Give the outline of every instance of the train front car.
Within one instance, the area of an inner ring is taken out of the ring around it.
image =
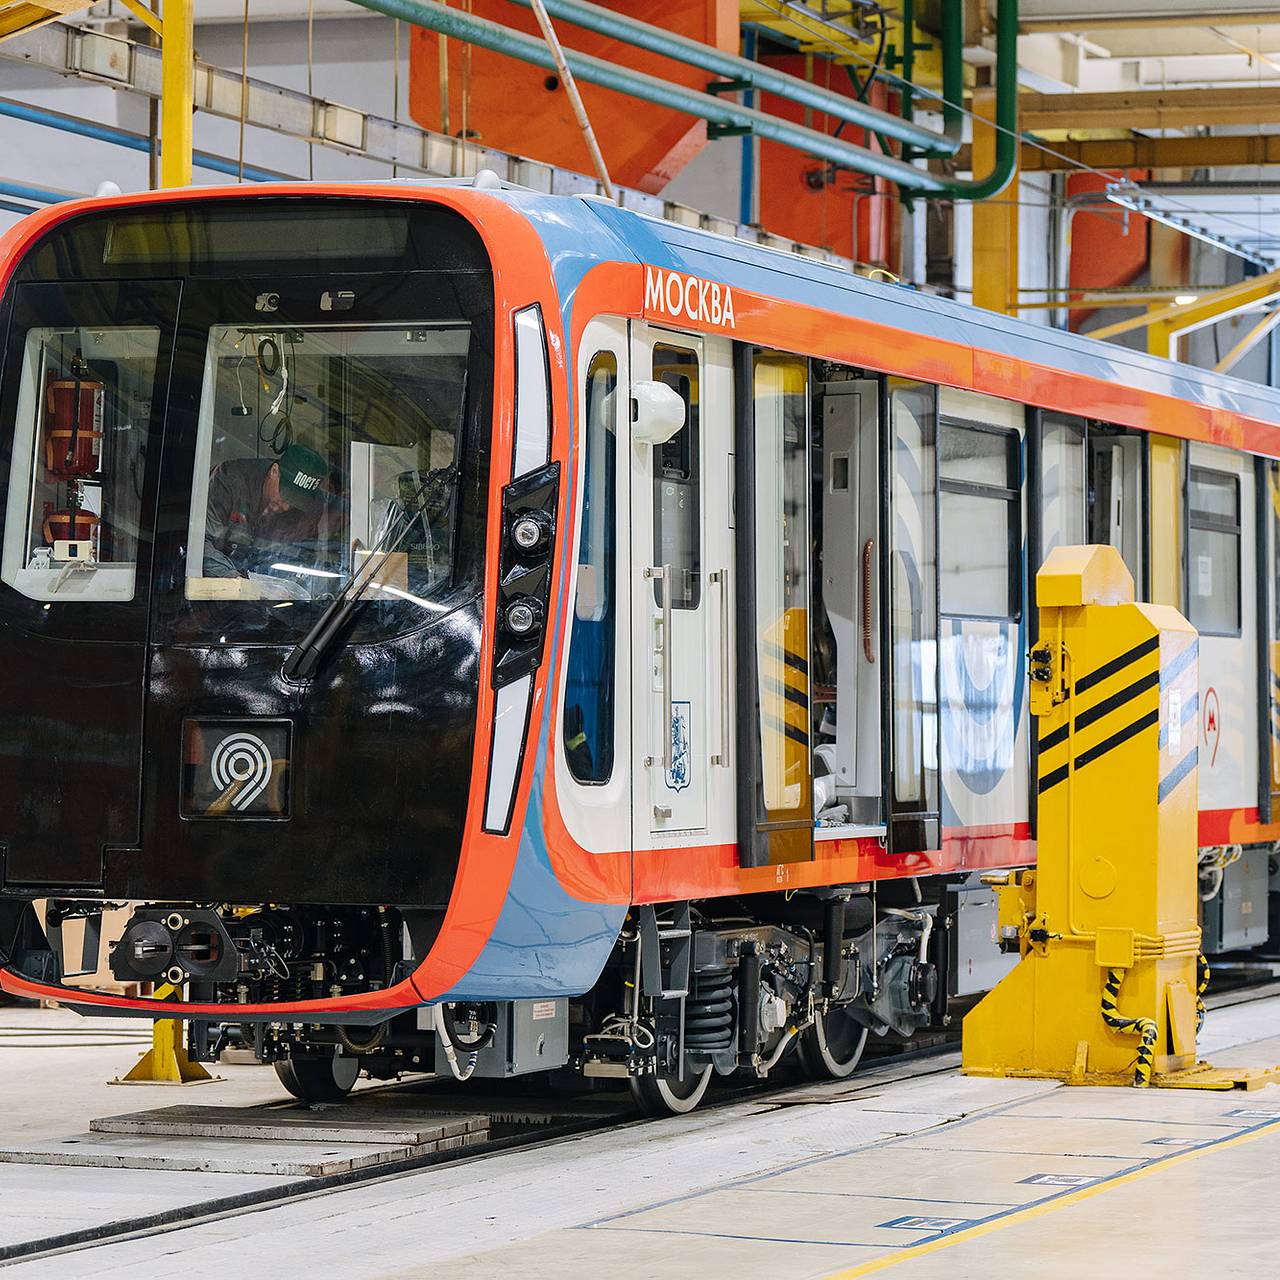
[[[495,197],[407,198],[393,188],[375,198],[358,190],[119,200],[29,218],[0,243],[5,341],[0,401],[0,492],[4,493],[0,620],[5,715],[0,726],[0,983],[14,995],[55,994],[85,1010],[156,1014],[134,984],[178,990],[198,1057],[238,1040],[283,1063],[286,1083],[311,1097],[344,1090],[355,1079],[356,1050],[389,1042],[389,1028],[424,1023],[430,1010],[386,1020],[454,987],[484,943],[507,888],[502,866],[481,867],[486,829],[503,834],[510,820],[524,733],[548,604],[560,470],[551,458],[550,371],[542,315],[551,275],[527,224]],[[455,1002],[443,1044],[461,1046],[484,1009]],[[123,995],[59,986],[103,962]],[[514,262],[495,325],[493,237]],[[99,961],[104,904],[128,926]],[[426,1027],[386,1067],[420,1065]],[[494,714],[508,725],[491,761]],[[455,894],[465,848],[474,874]],[[451,899],[459,924],[441,929]]]

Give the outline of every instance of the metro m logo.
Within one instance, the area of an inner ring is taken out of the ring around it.
[[[675,272],[645,266],[644,313],[646,317],[678,321],[731,330],[736,327],[733,296],[728,286]]]

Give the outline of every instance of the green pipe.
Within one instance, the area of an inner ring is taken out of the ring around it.
[[[962,140],[964,115],[963,109],[964,77],[963,64],[964,0],[942,0],[942,63],[944,135],[958,144]]]
[[[747,129],[759,137],[778,142],[849,169],[890,180],[904,189],[937,196],[950,195],[954,181],[790,121],[575,51],[565,49],[565,57],[576,78],[716,124]],[[553,56],[543,40],[428,0],[353,0],[364,8],[555,71]]]
[[[730,79],[749,82],[751,87],[784,97],[848,123],[901,140],[929,154],[954,155],[960,148],[960,137],[950,138],[913,123],[905,111],[902,118],[753,61],[725,52],[707,44],[655,26],[585,0],[543,0],[549,13],[574,25]],[[528,9],[531,0],[510,0]]]
[[[994,197],[1006,189],[1016,174],[1020,141],[1018,131],[1017,37],[1019,21],[1017,0],[999,0],[996,24],[997,44],[996,75],[996,156],[992,171],[984,177],[967,180],[944,178],[941,198],[978,201]],[[963,25],[963,0],[943,0],[944,120],[947,131],[958,137],[963,114],[961,110],[963,74],[962,55]]]

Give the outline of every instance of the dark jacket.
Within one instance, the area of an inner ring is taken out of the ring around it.
[[[310,565],[316,563],[318,536],[323,507],[309,511],[294,507],[285,512],[271,513],[264,510],[263,485],[273,460],[265,459],[241,459],[224,462],[210,472],[203,574],[210,577],[245,576],[251,571],[266,571],[273,562],[283,559]]]

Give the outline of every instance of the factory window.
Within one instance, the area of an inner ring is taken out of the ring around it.
[[[681,396],[686,408],[685,425],[665,443],[654,446],[654,564],[671,567],[672,609],[696,610],[700,602],[700,481],[699,366],[697,353],[689,349],[662,344],[653,347],[653,376],[671,387]],[[662,579],[654,579],[655,600],[661,606],[666,585]]]
[[[587,375],[584,398],[585,435],[576,594],[566,678],[563,730],[565,757],[575,780],[588,784],[603,784],[611,777],[614,754],[616,610],[616,470],[617,357],[611,352],[602,352],[593,357]]]
[[[941,611],[947,615],[1001,619],[1018,617],[1020,606],[1020,441],[1016,432],[946,420],[940,424],[939,443],[940,536],[939,551]]]
[[[1240,635],[1240,484],[1237,475],[1193,467],[1189,470],[1188,519],[1187,612],[1190,620],[1204,635]]]

